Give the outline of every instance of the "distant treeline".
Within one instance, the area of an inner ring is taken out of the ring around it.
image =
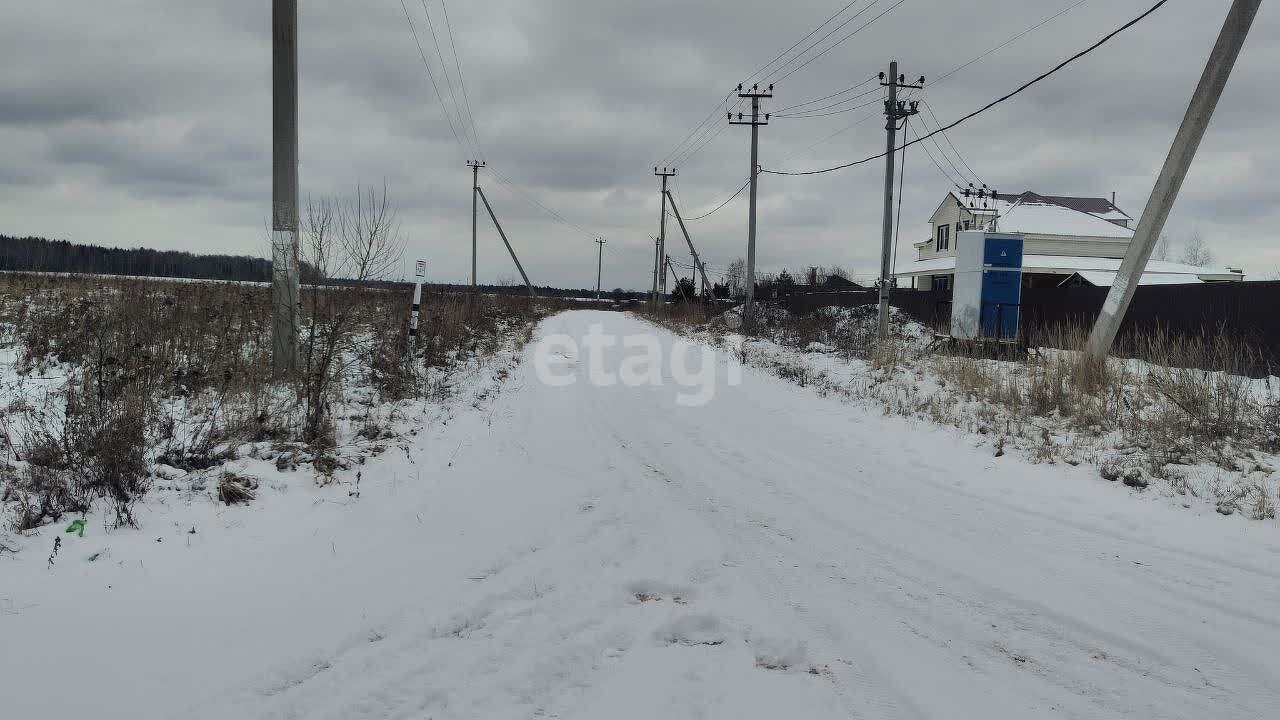
[[[534,285],[538,297],[567,298],[579,298],[590,299],[595,297],[595,289],[584,289],[560,288]],[[601,299],[619,302],[644,299],[648,293],[617,288],[613,290],[602,290]],[[488,294],[515,295],[527,295],[527,288],[523,285],[481,285],[477,288],[479,292]],[[470,285],[438,283],[427,283],[428,290],[451,292],[466,292],[472,289]]]
[[[13,237],[0,235],[0,270],[123,275],[269,282],[271,278],[271,264],[268,260],[246,256],[200,255],[178,251],[164,251],[142,248],[128,249],[103,247],[35,237]]]
[[[272,264],[270,260],[248,256],[204,255],[178,251],[164,251],[142,248],[128,249],[103,247],[35,237],[13,237],[0,234],[0,271],[71,273],[257,282],[271,282]],[[594,290],[557,288],[537,286],[538,295],[545,297],[594,297]],[[521,285],[482,285],[479,289],[485,293],[522,294],[527,290]],[[355,283],[334,278],[320,280],[304,262],[302,281],[341,286]],[[603,292],[602,297],[618,301],[639,299],[643,294],[616,289]],[[435,290],[470,290],[470,285],[431,284]],[[407,282],[368,282],[366,286],[411,287]]]

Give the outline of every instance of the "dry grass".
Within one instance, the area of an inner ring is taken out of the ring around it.
[[[863,312],[825,311],[799,317],[775,313],[757,336],[802,353],[822,342],[822,355],[846,359],[823,370],[821,356],[803,357],[751,342],[743,360],[807,387],[878,407],[888,414],[916,417],[989,437],[998,456],[1015,447],[1035,463],[1095,464],[1106,476],[1139,488],[1159,479],[1172,493],[1205,495],[1216,500],[1220,512],[1240,512],[1254,518],[1274,517],[1273,453],[1280,451],[1280,386],[1248,377],[1249,371],[1267,365],[1255,350],[1218,331],[1195,337],[1174,337],[1162,332],[1125,338],[1116,355],[1101,362],[1084,353],[1088,327],[1056,327],[1034,333],[1033,351],[1023,358],[994,359],[978,350],[954,349],[924,353],[920,331],[897,327],[889,344],[881,345],[875,337],[874,307]],[[702,335],[726,333],[723,323],[709,322],[695,328]],[[1204,481],[1206,467],[1222,471],[1214,482]]]
[[[256,498],[258,484],[256,480],[239,476],[230,472],[224,472],[220,478],[217,487],[217,498],[226,505],[243,504],[248,503]]]
[[[356,389],[362,403],[373,407],[408,399],[439,398],[448,386],[444,371],[454,360],[492,351],[508,328],[531,321],[539,311],[525,298],[427,294],[416,353],[408,354],[409,291],[348,288],[304,289],[303,336],[341,314],[345,319],[322,393],[305,373],[285,383],[271,382],[270,287],[250,285],[0,274],[0,346],[9,344],[17,350],[18,383],[38,384],[42,378],[66,378],[53,389],[35,392],[0,409],[0,423],[11,459],[0,458],[0,493],[13,508],[14,523],[21,531],[88,508],[103,499],[115,510],[117,524],[133,524],[130,505],[149,490],[153,462],[193,471],[215,467],[231,457],[237,444],[271,440],[283,444],[302,443],[319,468],[336,441],[337,409],[350,402]],[[325,409],[307,426],[308,400]]]

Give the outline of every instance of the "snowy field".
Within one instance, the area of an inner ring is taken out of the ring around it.
[[[555,387],[539,380],[538,343],[491,394],[481,379],[404,445],[366,461],[356,494],[352,468],[326,487],[264,461],[243,460],[242,471],[264,487],[252,505],[227,508],[200,496],[160,495],[139,509],[140,530],[105,531],[92,522],[82,539],[54,525],[23,539],[19,552],[0,554],[0,713],[6,717],[165,718],[1035,718],[1263,718],[1280,708],[1280,526],[1192,510],[1105,481],[1087,466],[1033,465],[1014,452],[998,459],[963,433],[827,397],[750,367],[731,385],[730,357],[719,354],[713,398],[701,407],[678,405],[680,368],[662,366],[660,387],[587,383],[591,363],[618,369],[633,352],[614,346],[600,359],[559,348],[559,365],[578,372],[576,382]],[[576,310],[543,321],[537,335],[585,337],[594,323],[615,335],[651,334],[670,352],[678,337],[625,314]],[[55,565],[46,560],[55,535],[64,539]]]

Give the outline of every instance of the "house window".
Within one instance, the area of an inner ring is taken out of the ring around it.
[[[931,290],[938,291],[949,291],[951,288],[952,277],[948,275],[944,276],[932,276]]]
[[[971,221],[967,220],[963,220],[963,230],[967,231],[971,229]]]
[[[950,225],[939,225],[936,231],[936,250],[940,252],[949,249],[950,243]]]

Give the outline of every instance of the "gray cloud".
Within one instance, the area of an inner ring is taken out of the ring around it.
[[[114,0],[87,6],[56,0],[5,13],[0,42],[17,61],[0,66],[1,231],[43,233],[82,241],[261,253],[270,191],[270,3],[236,0],[180,7],[155,0]],[[528,193],[586,231],[561,225],[485,171],[481,181],[536,281],[587,286],[595,269],[591,233],[607,235],[605,284],[646,287],[659,206],[653,170],[732,87],[845,3],[829,0],[627,3],[610,0],[458,0],[448,6],[484,157]],[[358,183],[387,183],[397,200],[413,254],[427,257],[437,280],[463,280],[469,272],[470,174],[462,162],[476,153],[458,146],[422,66],[398,1],[373,3],[303,3],[301,22],[301,174],[306,195],[350,193]],[[1090,58],[948,135],[979,179],[1003,190],[1102,195],[1114,191],[1130,214],[1139,214],[1229,1],[1173,3]],[[1271,238],[1280,186],[1273,171],[1280,152],[1271,132],[1280,104],[1268,71],[1280,63],[1280,16],[1264,7],[1169,227],[1176,239],[1200,228],[1223,260],[1269,275],[1280,263]],[[909,0],[854,38],[779,83],[772,110],[846,88],[876,73],[896,54],[908,74],[935,78],[1072,3],[1067,0],[966,2]],[[866,276],[874,274],[878,255],[883,164],[879,163],[812,178],[764,177],[760,186],[760,264],[763,269],[837,263]],[[1012,89],[1148,7],[1146,0],[1092,1],[927,90],[924,96],[944,123]],[[884,123],[876,117],[819,144],[875,107],[825,118],[777,120],[761,132],[761,162],[767,167],[807,170],[881,152]],[[747,176],[747,131],[715,119],[703,150],[683,161],[674,189],[686,216],[705,213],[732,193]],[[901,257],[928,231],[926,220],[950,184],[918,147],[907,155]],[[709,263],[722,267],[745,250],[746,194],[690,229]],[[492,229],[483,227],[481,279],[514,274]],[[927,146],[948,174],[964,182],[974,179],[945,142]],[[429,60],[437,62],[420,0],[407,0]],[[450,89],[438,73],[441,92],[452,113]],[[451,67],[448,38],[439,26],[440,40]],[[438,22],[439,0],[427,0]]]

